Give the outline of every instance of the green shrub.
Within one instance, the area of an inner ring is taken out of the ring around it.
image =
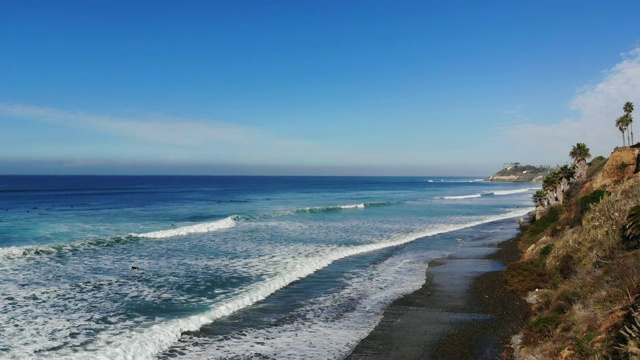
[[[560,317],[557,313],[545,316],[541,316],[535,319],[527,326],[527,330],[531,331],[543,338],[547,338],[553,335],[554,331],[560,323]]]
[[[623,162],[619,164],[618,167],[619,170],[623,170],[632,165],[624,162]]]
[[[547,214],[546,214],[538,220],[537,220],[529,227],[527,231],[529,236],[534,236],[539,234],[543,232],[550,227],[559,220],[561,212],[562,211],[560,207],[555,206],[550,208]]]
[[[587,178],[591,178],[601,170],[605,165],[607,161],[607,159],[602,156],[598,156],[591,161],[587,170]]]
[[[596,157],[592,159],[589,163],[589,166],[594,166],[602,162],[607,160],[608,159],[603,156],[596,156]]]
[[[599,189],[592,192],[591,194],[583,196],[578,200],[578,205],[581,218],[589,209],[592,204],[596,204],[600,202],[604,197],[612,194],[608,191]]]
[[[553,249],[553,244],[551,244],[544,246],[540,251],[540,255],[542,258],[546,258],[551,252]]]

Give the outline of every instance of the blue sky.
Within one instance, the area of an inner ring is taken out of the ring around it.
[[[640,2],[634,1],[281,1],[19,1],[3,0],[0,9],[0,173],[93,174],[263,174],[336,175],[489,175],[508,162],[557,165],[568,162],[568,151],[577,141],[586,142],[594,155],[607,155],[623,141],[613,124],[625,101],[640,102]]]

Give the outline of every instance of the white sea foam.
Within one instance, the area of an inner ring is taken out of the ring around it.
[[[345,274],[341,280],[346,286],[338,291],[326,293],[316,298],[310,299],[290,317],[296,321],[261,328],[243,329],[241,333],[235,333],[209,337],[197,337],[181,336],[180,346],[187,351],[180,357],[186,359],[221,359],[250,357],[258,353],[267,358],[290,359],[339,359],[348,354],[358,340],[366,336],[377,324],[385,307],[399,296],[417,290],[425,281],[424,269],[427,261],[448,255],[440,252],[407,252],[392,257],[368,267]],[[400,277],[404,281],[397,281]]]
[[[12,246],[10,247],[6,247],[0,248],[0,257],[5,258],[15,258],[20,257],[24,254],[26,249],[31,249],[36,248],[38,247],[16,246]]]
[[[365,208],[366,205],[363,202],[362,204],[344,205],[340,206],[341,209],[361,209]]]
[[[461,199],[478,198],[482,196],[482,194],[473,194],[471,195],[452,196],[447,196],[437,197],[440,199],[453,200],[457,199]]]
[[[226,229],[234,227],[236,224],[236,216],[231,216],[223,219],[212,222],[203,223],[180,227],[173,229],[157,231],[139,234],[131,234],[134,236],[145,238],[153,238],[158,239],[189,235],[189,234],[206,233]]]
[[[440,182],[451,183],[468,183],[481,182],[485,182],[485,180],[483,179],[464,180],[449,180],[441,179]],[[433,180],[427,180],[427,182],[433,182]]]
[[[179,227],[171,229],[154,231],[145,233],[134,233],[124,236],[117,236],[101,238],[95,238],[76,242],[45,245],[0,247],[0,259],[10,260],[15,259],[57,254],[68,253],[75,251],[132,242],[138,238],[155,239],[163,239],[218,231],[235,227],[239,221],[255,219],[259,219],[293,215],[297,213],[318,212],[342,210],[361,209],[370,206],[378,206],[392,204],[387,202],[376,202],[364,204],[366,203],[321,207],[310,207],[294,211],[287,211],[257,216],[242,216],[234,215],[216,221]],[[0,266],[4,265],[0,261]]]
[[[4,247],[0,248],[0,259],[8,260],[46,255],[52,255],[99,247],[110,246],[118,244],[134,242],[137,238],[160,239],[182,236],[193,234],[213,232],[230,228],[236,226],[238,217],[236,216],[232,216],[213,222],[203,223],[171,229],[138,234],[133,233],[126,236],[118,236],[103,238],[98,238],[69,243],[29,246],[20,246]]]
[[[491,192],[495,195],[508,195],[522,193],[527,192],[533,190],[530,188],[522,188],[524,189],[505,190],[499,191],[497,191]]]
[[[532,190],[532,188],[523,188],[521,189],[505,190],[501,190],[481,193],[466,195],[442,196],[436,197],[436,199],[442,199],[451,200],[462,199],[479,198],[483,196],[492,195],[498,196],[511,195],[520,193],[524,193],[528,192]]]
[[[87,239],[87,240],[68,243],[28,246],[16,246],[0,248],[0,259],[5,260],[0,262],[0,266],[6,265],[5,261],[20,259],[31,258],[50,255],[69,254],[75,251],[100,247],[111,246],[117,244],[128,243],[137,240],[130,236],[113,236],[115,237]]]
[[[319,212],[332,211],[343,210],[358,209],[362,209],[368,206],[383,205],[387,203],[373,203],[369,204],[361,203],[359,204],[352,204],[332,206],[316,207],[309,207],[298,210],[294,212],[301,213],[310,213]]]
[[[264,281],[253,284],[234,297],[213,305],[208,311],[181,319],[176,319],[143,328],[137,328],[127,332],[115,335],[99,335],[91,349],[85,352],[77,352],[67,358],[120,359],[151,359],[157,354],[167,349],[179,339],[181,334],[186,331],[196,331],[204,325],[242,309],[264,299],[276,291],[299,279],[306,277],[340,259],[355,255],[401,245],[425,237],[475,226],[486,223],[525,215],[533,209],[519,209],[500,215],[473,217],[473,220],[459,224],[451,224],[436,226],[400,236],[381,242],[357,246],[328,248],[319,256],[305,258],[300,261],[291,262],[287,270]]]

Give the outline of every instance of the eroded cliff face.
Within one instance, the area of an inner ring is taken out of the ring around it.
[[[639,170],[640,148],[622,147],[614,149],[607,161],[603,169],[589,181],[585,183],[580,192],[579,197],[588,194],[598,189],[606,189],[614,185],[619,184],[635,176],[638,176]]]

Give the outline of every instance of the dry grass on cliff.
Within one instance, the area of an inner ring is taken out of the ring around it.
[[[637,305],[640,288],[640,250],[624,254],[602,268],[583,268],[570,279],[552,291],[545,292],[534,309],[536,314],[524,334],[528,348],[524,353],[535,354],[534,359],[556,359],[563,351],[565,359],[606,359],[610,358],[623,359],[628,358],[624,353],[629,344],[640,343],[640,338],[626,339],[620,331],[631,309]]]
[[[551,359],[555,358],[572,359],[630,359],[629,350],[640,344],[640,331],[620,332],[626,328],[633,325],[631,311],[640,304],[640,250],[628,252],[624,250],[621,240],[621,229],[631,207],[640,204],[640,178],[636,177],[615,188],[610,188],[611,193],[589,209],[582,219],[582,225],[558,233],[552,247],[544,255],[532,260],[532,264],[540,264],[550,280],[533,310],[535,314],[529,327],[524,331],[525,347],[521,355],[529,354],[531,359]]]
[[[582,226],[563,234],[554,245],[554,249],[547,258],[547,269],[558,268],[562,258],[569,254],[575,261],[575,265],[581,267],[598,267],[609,261],[623,250],[622,244],[620,240],[620,232],[630,208],[640,203],[640,178],[634,178],[618,188],[613,190],[611,194],[603,198],[599,203],[592,206],[582,219]]]

